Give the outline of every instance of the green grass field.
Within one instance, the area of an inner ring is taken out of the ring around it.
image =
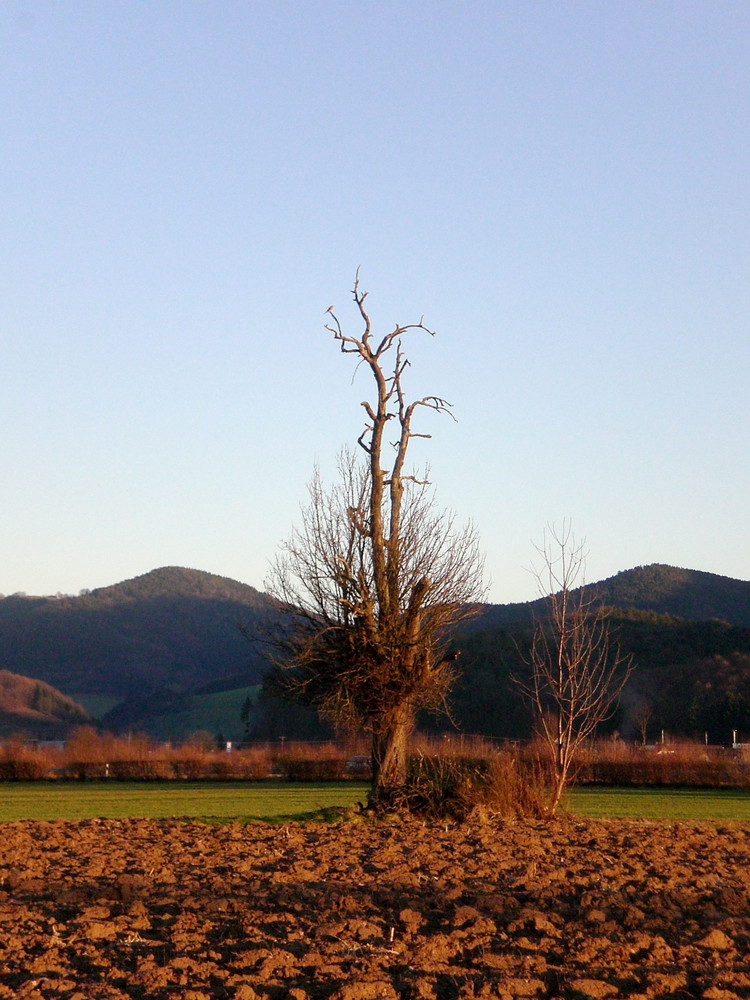
[[[354,782],[311,784],[272,783],[224,783],[172,782],[136,783],[94,782],[60,784],[32,782],[0,784],[0,821],[108,818],[194,818],[218,820],[296,818],[330,807],[346,806],[366,800],[367,784]],[[571,814],[589,817],[619,817],[676,820],[750,821],[750,792],[719,790],[607,789],[580,788],[569,792],[565,806]]]
[[[162,712],[149,720],[147,728],[150,736],[157,741],[179,741],[187,739],[197,732],[207,732],[214,736],[220,732],[225,740],[237,742],[242,738],[244,727],[241,717],[241,709],[246,698],[250,697],[253,705],[257,700],[261,685],[255,685],[230,690],[185,696],[180,703],[180,708],[169,712]],[[93,717],[100,718],[117,705],[120,699],[109,695],[86,693],[72,696]],[[251,708],[250,722],[255,714]]]
[[[0,784],[0,821],[31,819],[35,820],[109,818],[155,818],[266,819],[297,816],[332,806],[346,806],[365,801],[368,785],[357,782],[310,784],[270,783],[149,782],[145,783],[94,782],[57,784],[38,782]]]
[[[584,787],[571,790],[566,799],[566,809],[573,814],[591,817],[615,817],[678,820],[729,820],[750,821],[750,792],[738,790],[710,789],[605,788],[590,788]]]

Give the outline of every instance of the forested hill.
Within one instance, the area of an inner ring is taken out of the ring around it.
[[[74,696],[90,692],[126,697],[137,691],[141,696],[162,689],[185,691],[223,677],[242,677],[247,684],[256,683],[267,667],[260,648],[245,639],[238,626],[257,623],[277,614],[277,604],[267,595],[237,581],[192,569],[166,567],[118,584],[82,593],[78,596],[30,597],[16,595],[0,600],[0,668],[48,682]]]
[[[648,709],[650,730],[726,743],[735,729],[750,737],[750,583],[712,574],[656,564],[625,571],[588,588],[593,598],[610,609],[610,624],[614,638],[624,654],[633,656],[634,669],[610,726],[632,738],[636,733],[635,715]],[[544,603],[540,602],[488,607],[461,639],[463,671],[453,693],[452,716],[460,727],[489,734],[521,738],[528,736],[533,722],[512,677],[523,677],[528,669],[528,653],[533,615],[543,619]]]
[[[96,589],[82,595],[89,606],[100,606],[107,603],[122,604],[131,601],[146,601],[166,597],[170,599],[187,598],[225,600],[256,608],[268,608],[273,606],[273,601],[269,596],[248,585],[222,576],[183,567],[170,566],[161,568],[111,586]]]
[[[750,582],[701,571],[683,569],[661,564],[652,564],[621,572],[600,582],[586,586],[598,602],[614,608],[644,610],[696,621],[720,620],[736,626],[750,627]],[[488,605],[479,621],[479,627],[495,626],[527,621],[533,614],[543,611],[543,601],[536,601],[523,604]]]
[[[137,728],[171,737],[177,711],[191,711],[189,726],[215,732],[221,724],[194,707],[207,692],[235,694],[237,719],[249,689],[260,683],[268,667],[262,643],[249,643],[238,626],[262,627],[279,620],[279,605],[267,595],[234,580],[191,569],[168,566],[118,584],[75,596],[31,597],[16,595],[0,599],[0,669],[48,683],[81,703],[113,729]],[[719,741],[734,727],[750,729],[750,583],[707,573],[654,565],[622,572],[591,587],[598,600],[614,609],[612,623],[624,651],[633,654],[637,666],[623,700],[622,713],[612,723],[626,733],[633,731],[627,717],[644,701],[653,707],[653,725],[674,732],[708,732]],[[543,610],[539,603],[489,606],[455,642],[461,649],[461,676],[454,692],[452,716],[464,731],[514,737],[528,735],[530,722],[511,677],[524,669],[518,652],[528,640],[532,612]],[[258,714],[258,732],[270,738],[302,732],[294,711],[269,703]]]
[[[49,685],[0,669],[0,737],[7,737],[22,732],[44,739],[55,739],[63,737],[73,725],[80,725],[89,719],[82,707]]]

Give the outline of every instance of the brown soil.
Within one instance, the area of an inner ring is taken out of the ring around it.
[[[154,998],[262,1000],[324,998],[347,1000],[513,997],[615,998],[619,996],[729,998],[750,996],[750,825],[682,824],[564,819],[552,825],[476,821],[460,826],[412,821],[276,827],[260,823],[213,828],[199,823],[142,821],[26,822],[0,826],[0,998]]]

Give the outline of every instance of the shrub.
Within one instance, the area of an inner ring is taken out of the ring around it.
[[[215,751],[206,758],[204,766],[204,776],[214,780],[260,780],[269,778],[271,774],[271,754],[269,748],[264,745],[259,745],[229,752],[223,751]]]
[[[272,756],[267,744],[243,749],[240,753],[224,756],[236,759],[238,763],[238,776],[246,780],[257,780],[270,777],[272,765]]]
[[[0,780],[21,781],[30,781],[37,780],[50,776],[54,766],[51,754],[37,747],[25,743],[23,737],[17,736],[8,740],[2,747],[0,754]]]
[[[119,780],[140,781],[163,780],[171,777],[173,773],[167,748],[155,748],[146,735],[134,734],[126,738],[110,739],[109,751],[110,756],[106,766],[106,775]]]
[[[66,777],[72,777],[82,780],[107,777],[107,764],[112,757],[113,738],[109,734],[101,735],[90,725],[75,728],[65,746],[64,759],[64,773]]]
[[[346,766],[347,757],[339,746],[333,743],[310,744],[293,743],[277,749],[273,756],[272,767],[274,775],[292,781],[304,782],[309,781],[338,780],[349,776]]]
[[[507,750],[493,751],[480,755],[447,753],[426,755],[420,752],[409,758],[406,784],[390,805],[434,818],[447,816],[461,821],[474,813],[481,812],[508,818],[518,816],[539,818],[545,814],[543,788],[540,782],[540,773],[531,768],[524,766],[516,754]]]
[[[646,748],[600,742],[591,745],[582,760],[577,779],[578,784],[596,784],[612,786],[643,786],[730,787],[741,788],[750,786],[750,768],[741,755],[724,748],[708,747],[701,743],[684,742],[661,744]]]
[[[289,780],[295,782],[311,782],[341,779],[345,775],[346,767],[346,759],[342,756],[336,758],[306,759],[289,760],[286,765],[286,772]]]
[[[207,749],[204,742],[199,739],[191,739],[169,752],[169,761],[174,777],[186,780],[197,780],[204,777],[211,754]]]

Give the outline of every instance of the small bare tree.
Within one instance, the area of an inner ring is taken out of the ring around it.
[[[633,721],[639,734],[642,747],[646,746],[649,725],[653,714],[653,705],[648,701],[642,698],[638,703],[633,713]]]
[[[584,586],[585,542],[577,542],[569,523],[563,522],[561,531],[551,527],[538,550],[544,562],[544,568],[535,572],[541,596],[546,597],[547,617],[536,621],[529,659],[531,678],[518,684],[536,712],[539,731],[550,752],[552,763],[552,778],[548,807],[550,814],[556,810],[581,746],[614,712],[619,696],[632,668],[631,660],[612,644],[606,609],[597,604],[595,594]]]
[[[437,395],[407,402],[402,380],[409,363],[403,351],[403,337],[412,330],[430,332],[422,322],[398,327],[375,341],[357,277],[352,293],[364,328],[359,336],[345,334],[331,307],[328,327],[343,351],[368,368],[376,386],[374,400],[362,402],[368,420],[357,442],[366,459],[362,461],[348,449],[340,455],[338,483],[326,489],[317,469],[309,486],[309,501],[302,511],[302,522],[283,547],[272,568],[267,587],[288,607],[291,621],[281,639],[276,685],[286,694],[318,708],[340,728],[366,728],[372,734],[372,803],[390,802],[406,776],[407,740],[419,708],[438,706],[451,684],[456,653],[447,653],[447,642],[455,625],[474,614],[483,595],[483,563],[473,525],[456,530],[452,513],[437,508],[428,478],[406,470],[407,449],[414,438],[431,436],[414,430],[413,418],[420,409],[449,412],[449,404]],[[385,429],[394,427],[393,451],[388,454]]]

